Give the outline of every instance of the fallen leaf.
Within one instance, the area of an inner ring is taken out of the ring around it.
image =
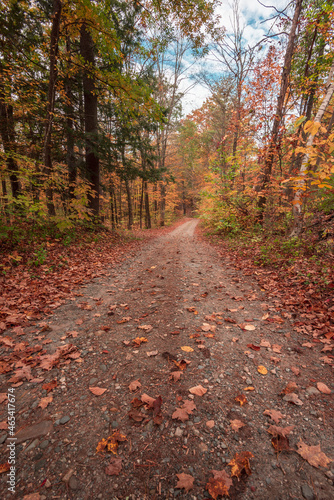
[[[245,391],[253,391],[256,389],[254,387],[250,386],[243,389]]]
[[[122,319],[117,321],[118,324],[122,324],[128,322],[133,318],[129,317],[122,317]]]
[[[212,429],[215,425],[215,424],[214,420],[209,420],[206,422],[206,426],[208,429]]]
[[[43,385],[42,387],[45,391],[46,389],[48,393],[52,390],[57,387],[57,380],[54,380],[48,383],[44,384]]]
[[[203,396],[207,391],[208,390],[200,385],[197,386],[193,387],[189,389],[189,392],[196,395],[201,396]]]
[[[290,394],[286,394],[283,398],[284,401],[292,403],[299,406],[303,405],[303,402],[298,398],[297,394],[293,393],[288,393]]]
[[[290,381],[285,388],[280,394],[287,394],[292,393],[298,388],[297,384],[293,381]]]
[[[153,351],[147,352],[146,351],[146,355],[149,357],[152,357],[157,355],[158,354],[158,350]]]
[[[151,331],[153,328],[153,326],[151,325],[141,325],[136,328],[141,329],[147,332]]]
[[[260,343],[260,346],[263,347],[269,348],[271,347],[271,343],[268,341],[264,339],[262,339]]]
[[[263,375],[265,375],[269,372],[267,370],[264,366],[260,365],[258,367],[258,372]]]
[[[89,387],[89,389],[94,395],[99,396],[100,396],[106,392],[107,390],[106,388],[94,387]]]
[[[241,421],[237,419],[233,419],[235,420],[230,420],[232,430],[234,430],[236,432],[241,428],[246,425]]]
[[[277,426],[272,425],[268,428],[267,432],[271,434],[276,437],[278,436],[287,437],[295,427],[294,425],[285,427],[285,428]]]
[[[243,395],[238,395],[235,399],[235,401],[239,403],[240,405],[241,406],[242,406],[248,403],[248,401],[245,395],[241,394]]]
[[[323,393],[326,394],[331,394],[331,389],[325,384],[321,382],[318,382],[317,385],[318,390]]]
[[[105,472],[108,475],[119,475],[122,469],[122,458],[118,457],[112,457],[108,466],[106,467]]]
[[[179,489],[184,488],[185,490],[185,492],[187,492],[193,488],[194,479],[191,475],[183,473],[179,473],[181,474],[176,474],[177,478],[178,476],[178,481],[176,486],[174,487]]]
[[[148,342],[147,338],[143,337],[137,337],[131,341],[133,342],[134,346],[139,347],[141,344],[142,343]]]
[[[173,380],[175,382],[179,381],[181,376],[184,373],[181,371],[173,371],[175,372],[171,372],[170,379],[171,380]]]
[[[126,441],[127,440],[126,436],[118,431],[115,431],[113,434],[106,439],[104,438],[99,442],[96,449],[96,453],[100,453],[108,451],[116,455],[117,454],[118,444],[120,442]]]
[[[177,419],[183,422],[189,420],[189,415],[186,409],[184,408],[178,408],[173,412],[172,417],[172,419]]]
[[[40,500],[41,498],[40,494],[37,492],[33,493],[31,493],[27,495],[24,496],[22,500]]]
[[[272,347],[273,352],[281,354],[279,353],[281,353],[282,345],[273,344]]]
[[[132,381],[129,385],[129,387],[128,385],[130,391],[134,391],[140,388],[141,388],[142,384],[138,381],[140,380],[136,380]]]
[[[332,460],[327,457],[320,449],[320,444],[313,446],[309,446],[305,444],[301,439],[297,444],[298,448],[297,453],[301,455],[311,465],[318,468],[320,466],[328,468],[328,465]]]
[[[243,329],[248,331],[252,331],[256,329],[256,327],[254,325],[250,324],[246,324]]]
[[[8,398],[8,394],[6,393],[0,393],[0,404],[7,400]]]
[[[247,344],[247,347],[251,349],[256,351],[260,351],[261,347],[260,349],[260,346],[257,346],[253,344]]]
[[[186,352],[193,352],[194,350],[194,349],[188,346],[182,346],[181,349],[182,350]]]
[[[52,395],[48,396],[43,398],[42,397],[38,406],[44,409],[47,407],[49,403],[51,403],[53,399]]]
[[[266,410],[262,413],[265,415],[270,416],[271,419],[277,424],[278,424],[280,419],[284,418],[280,411],[272,410]]]
[[[295,367],[291,367],[291,370],[297,377],[300,373],[300,369]]]
[[[6,463],[0,464],[0,474],[7,472],[10,468],[10,466],[7,461]]]
[[[129,418],[131,418],[135,421],[137,422],[141,422],[145,417],[145,415],[140,412],[133,409],[128,413]]]
[[[234,477],[232,476],[240,477],[242,473],[243,472],[244,472],[248,475],[252,474],[251,473],[250,465],[249,463],[249,459],[254,457],[253,453],[246,451],[244,451],[239,454],[240,453],[236,453],[235,458],[230,461],[228,465],[232,467],[231,472],[231,476]]]
[[[3,420],[5,421],[0,422],[0,430],[7,430],[8,428],[8,424],[7,420]]]
[[[206,488],[213,499],[216,500],[219,495],[224,496],[229,496],[229,489],[233,483],[231,477],[223,470],[220,471],[214,470],[211,471],[214,477],[209,479],[209,481],[206,486]]]
[[[154,402],[155,402],[155,398],[153,398],[147,395],[148,394],[143,394],[141,397],[142,402],[143,402],[147,405],[147,409],[149,409],[153,408]]]
[[[313,348],[315,345],[314,343],[306,342],[307,343],[303,343],[302,346],[309,348]]]

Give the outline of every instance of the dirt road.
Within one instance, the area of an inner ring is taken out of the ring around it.
[[[15,389],[16,399],[16,491],[14,496],[7,491],[6,474],[1,475],[0,498],[21,498],[35,492],[37,499],[154,499],[181,498],[204,499],[226,491],[222,479],[211,480],[210,495],[206,487],[216,471],[235,472],[229,491],[231,499],[309,499],[328,500],[334,497],[332,464],[314,449],[307,450],[319,467],[312,466],[297,453],[299,440],[310,446],[319,445],[326,456],[334,459],[332,433],[333,415],[331,411],[332,395],[321,393],[316,386],[316,381],[332,386],[330,366],[320,362],[318,354],[306,347],[300,348],[301,341],[290,322],[289,315],[279,314],[252,277],[240,274],[211,247],[194,236],[197,220],[190,220],[170,233],[146,243],[137,255],[129,257],[118,267],[77,291],[69,302],[55,311],[35,333],[29,330],[30,345],[41,344],[55,357],[49,358],[32,353],[31,376]],[[7,453],[6,430],[1,433],[3,463]],[[2,422],[6,417],[6,406],[1,404]],[[0,391],[5,393],[11,385],[7,380]],[[57,387],[42,385],[57,380]],[[118,443],[117,456],[107,450],[107,446],[115,451]],[[66,347],[71,342],[77,349]],[[21,339],[11,336],[17,344]]]

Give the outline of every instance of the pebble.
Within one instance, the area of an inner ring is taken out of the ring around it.
[[[89,384],[91,386],[93,386],[98,380],[98,378],[94,377],[90,379]]]
[[[251,385],[252,384],[252,380],[253,379],[247,378],[245,382],[246,382],[247,385]]]
[[[105,364],[101,364],[100,367],[100,369],[104,372],[108,371],[107,370],[107,366]]]
[[[35,465],[35,470],[37,471],[45,466],[47,462],[47,460],[43,458],[43,459],[38,460]]]
[[[68,416],[63,416],[59,421],[60,425],[61,423],[62,425],[67,423],[70,419],[70,417]]]
[[[46,447],[49,445],[49,441],[47,440],[45,440],[41,442],[40,447],[42,449],[48,448]]]
[[[319,395],[320,393],[320,391],[315,387],[314,387],[311,386],[306,388],[306,394],[311,395]]]
[[[113,428],[118,428],[118,421],[112,421],[112,424],[111,424]]]
[[[71,476],[70,480],[69,478],[69,483],[68,483],[70,488],[73,490],[75,490],[79,489],[79,483],[76,477],[75,476]]]
[[[194,420],[195,423],[199,423],[201,420],[201,418],[199,417],[195,417]]]
[[[177,437],[181,437],[183,434],[183,430],[179,427],[177,427],[175,431],[175,436]]]
[[[38,444],[39,443],[39,439],[36,439],[34,440],[29,444],[25,450],[25,452],[28,452],[35,448]]]
[[[2,436],[1,436],[0,440],[0,444],[2,444],[6,441],[7,437],[7,433],[6,433]]]
[[[301,485],[301,490],[303,497],[307,500],[314,500],[315,498],[313,490],[312,490],[308,484],[305,484]]]

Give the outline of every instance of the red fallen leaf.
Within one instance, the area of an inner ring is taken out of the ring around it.
[[[229,489],[233,483],[231,477],[223,470],[219,471],[215,470],[210,471],[215,476],[209,479],[209,481],[206,486],[206,488],[213,499],[216,500],[220,494],[223,498],[223,496],[229,496]]]
[[[297,394],[293,393],[288,393],[290,394],[286,394],[283,398],[283,400],[297,405],[299,406],[303,405],[303,402],[298,398]]]
[[[10,471],[10,466],[7,461],[6,463],[0,464],[0,474],[7,472],[9,469]]]
[[[182,361],[178,362],[174,360],[172,360],[174,364],[178,367],[178,369],[182,371],[186,369],[188,364],[190,364],[190,362],[185,360],[180,360]]]
[[[281,354],[282,345],[273,344],[272,347],[273,352]]]
[[[298,388],[297,384],[293,381],[290,381],[285,388],[280,394],[287,394],[292,393]]]
[[[160,395],[154,400],[153,405],[153,416],[156,417],[160,412],[162,403],[162,399]]]
[[[291,367],[291,370],[297,377],[300,373],[300,369],[295,367]]]
[[[14,383],[20,382],[20,381],[25,379],[29,381],[33,379],[33,377],[31,373],[31,367],[26,365],[24,365],[24,366],[15,371],[13,376],[9,379],[9,382]]]
[[[171,332],[171,335],[176,335],[180,334],[180,331],[176,330],[176,331]]]
[[[107,390],[106,388],[94,387],[89,387],[89,389],[94,395],[99,396],[103,395]]]
[[[102,353],[105,354],[109,354],[109,351],[107,350],[102,350]]]
[[[235,399],[235,401],[239,403],[240,405],[241,406],[242,406],[247,403],[248,403],[248,401],[244,394],[240,395],[238,395]]]
[[[301,455],[304,459],[308,461],[309,464],[317,468],[321,466],[328,468],[328,465],[332,460],[327,457],[320,449],[320,444],[313,446],[309,446],[305,444],[301,439],[297,444],[298,448],[297,453]]]
[[[175,487],[175,488],[180,489],[184,488],[186,493],[187,492],[190,491],[193,487],[194,477],[191,476],[191,475],[183,473],[179,473],[181,474],[176,474],[178,478],[178,481],[176,486]]]
[[[185,400],[183,406],[181,407],[185,408],[189,415],[190,414],[191,414],[194,409],[195,411],[196,407],[195,403],[191,400]]]
[[[0,430],[7,430],[8,428],[8,423],[5,419],[5,421],[0,422]]]
[[[105,469],[105,473],[108,475],[119,475],[122,469],[122,458],[118,457],[112,457],[109,464]]]
[[[289,426],[285,428],[280,427],[271,425],[268,429],[268,433],[272,434],[273,436],[272,440],[271,441],[274,448],[278,453],[284,451],[289,451],[290,449],[288,436],[295,426]]]
[[[178,408],[173,412],[172,417],[172,419],[177,419],[183,422],[187,421],[189,419],[189,415],[185,408]]]
[[[253,344],[247,344],[247,347],[253,349],[251,350],[260,351],[261,347],[259,346],[257,346]]]
[[[275,437],[279,436],[286,437],[288,436],[295,427],[294,425],[285,427],[285,428],[273,425],[272,425],[268,428],[267,432],[271,434]]]
[[[250,465],[249,463],[249,459],[254,457],[253,453],[246,451],[244,451],[239,454],[240,453],[236,453],[235,458],[230,461],[228,465],[232,467],[231,472],[231,476],[234,477],[232,476],[240,477],[242,473],[243,472],[244,472],[248,475],[252,474],[251,473]]]
[[[230,322],[228,323],[236,324],[237,322],[237,321],[231,318],[226,317],[224,318],[223,318],[225,322]]]
[[[45,391],[46,389],[48,393],[52,390],[57,387],[57,380],[54,380],[48,383],[44,384],[43,385],[42,387]]]
[[[131,402],[131,403],[134,408],[138,408],[145,405],[145,403],[137,398],[134,398]]]
[[[142,384],[138,381],[140,380],[135,380],[130,383],[129,388],[130,391],[134,391],[140,388],[141,388]]]
[[[320,360],[327,364],[328,364],[332,365],[333,363],[333,357],[327,356],[322,356],[324,357],[320,357]]]
[[[11,338],[7,336],[3,336],[5,337],[0,337],[0,343],[7,347],[11,347],[10,348],[14,347],[15,343],[12,338]]]

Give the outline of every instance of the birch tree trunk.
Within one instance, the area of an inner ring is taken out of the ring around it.
[[[294,221],[290,236],[291,237],[298,237],[302,230],[302,199],[306,183],[306,176],[308,168],[309,154],[307,151],[303,157],[299,173],[298,187],[295,193],[293,201],[293,217]],[[334,74],[334,64],[333,62],[326,84],[326,91],[325,96],[321,104],[315,117],[314,122],[319,123],[321,122],[322,118],[334,92],[334,82],[333,78]],[[306,150],[312,147],[316,133],[310,133],[310,134],[306,143]]]

